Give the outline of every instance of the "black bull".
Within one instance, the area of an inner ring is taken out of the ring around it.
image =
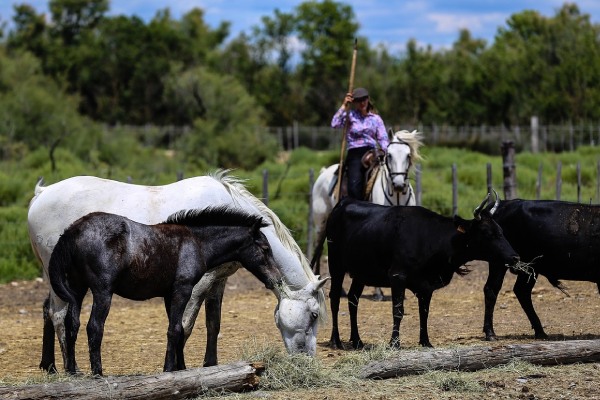
[[[341,344],[338,328],[338,316],[340,296],[345,272],[353,278],[348,297],[351,331],[350,341],[355,348],[360,348],[363,344],[359,336],[357,324],[357,309],[359,299],[365,286],[391,287],[393,306],[393,328],[391,342],[392,346],[399,346],[399,327],[403,314],[403,303],[406,289],[411,290],[418,297],[420,322],[420,345],[431,347],[427,330],[427,321],[430,303],[433,291],[447,285],[455,272],[465,272],[461,268],[466,262],[477,259],[496,262],[500,265],[512,265],[519,259],[517,254],[503,236],[500,227],[494,221],[489,211],[480,211],[488,200],[489,195],[475,211],[473,220],[445,217],[421,207],[382,206],[347,198],[342,200],[330,214],[327,225],[327,234],[329,250],[329,271],[332,279],[330,295],[332,318],[332,328],[331,345],[340,348]]]
[[[531,263],[532,271],[519,271],[513,290],[531,324],[537,338],[541,339],[548,338],[534,309],[531,296],[538,275],[544,275],[552,285],[562,289],[559,279],[593,282],[600,286],[600,269],[598,265],[600,258],[600,206],[586,205],[559,201],[541,200],[511,200],[500,202],[494,214],[494,218],[502,228],[505,236],[520,256],[522,262]],[[483,329],[487,340],[495,340],[496,336],[493,327],[493,313],[496,301],[504,279],[506,268],[502,263],[490,262],[489,276],[484,288],[485,312]]]

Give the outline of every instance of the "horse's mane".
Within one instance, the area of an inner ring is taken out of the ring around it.
[[[297,257],[309,281],[314,282],[318,280],[311,270],[309,262],[296,242],[293,238],[288,228],[284,225],[276,214],[261,201],[246,189],[241,179],[227,174],[231,171],[227,169],[220,169],[208,175],[223,185],[228,191],[236,203],[238,198],[242,198],[252,203],[259,211],[273,225],[276,234],[281,243]],[[325,298],[322,288],[318,295],[320,309],[319,320],[323,323],[327,316],[325,302]]]
[[[163,224],[173,224],[197,226],[205,226],[209,225],[224,226],[245,226],[250,227],[259,222],[262,228],[269,225],[260,215],[251,214],[241,209],[235,209],[225,205],[202,208],[201,209],[181,210],[175,213],[171,214]]]
[[[411,150],[411,157],[414,162],[421,160],[423,158],[419,152],[419,148],[423,145],[422,141],[423,137],[422,133],[415,130],[411,132],[405,130],[401,130],[393,133],[393,140],[403,141],[407,143]]]

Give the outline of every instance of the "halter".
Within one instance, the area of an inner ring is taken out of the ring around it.
[[[407,205],[414,194],[411,186],[409,183],[409,171],[412,164],[410,153],[408,156],[409,160],[406,170],[402,172],[395,172],[391,170],[388,159],[389,149],[392,145],[407,145],[410,149],[410,144],[399,138],[397,141],[393,141],[388,144],[386,155],[381,167],[384,167],[388,180],[388,189],[386,192],[383,179],[381,182],[382,189],[387,201],[392,204],[399,204],[400,193],[393,190],[393,179],[397,176],[404,176],[406,183],[407,191],[401,194],[406,195],[408,192],[408,196],[405,205]],[[395,202],[394,199],[394,194],[395,196]]]

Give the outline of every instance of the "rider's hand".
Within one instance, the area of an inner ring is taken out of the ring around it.
[[[344,99],[342,107],[349,107],[352,102],[353,102],[353,98],[352,93],[347,93]]]

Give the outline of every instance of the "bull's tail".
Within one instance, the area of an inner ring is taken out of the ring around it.
[[[69,276],[72,276],[73,264],[74,264],[73,255],[73,239],[67,230],[59,239],[53,250],[50,260],[48,272],[51,288],[58,297],[69,304],[69,313],[72,318],[71,321],[77,321],[79,316],[75,314],[77,301],[75,291],[73,290],[69,281]]]

